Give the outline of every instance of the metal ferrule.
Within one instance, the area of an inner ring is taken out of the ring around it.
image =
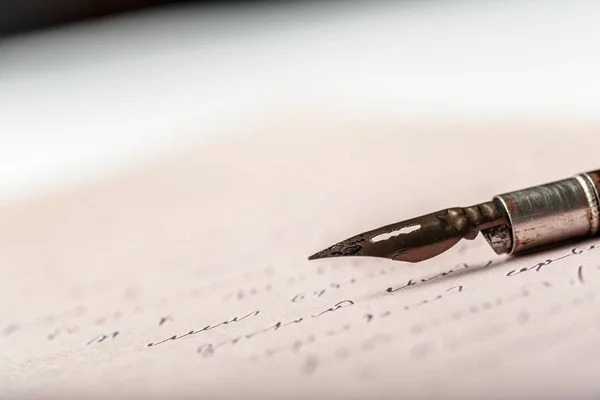
[[[600,214],[599,210],[600,198],[600,170],[581,174],[572,178],[496,196],[494,200],[504,208],[509,218],[510,226],[506,225],[482,232],[494,250],[498,253],[516,254],[565,241],[578,239],[598,234],[600,224]]]

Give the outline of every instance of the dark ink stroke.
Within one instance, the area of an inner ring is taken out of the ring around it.
[[[155,343],[151,343],[147,344],[147,347],[151,347],[159,345],[169,341],[172,341],[180,339],[184,337],[197,334],[201,332],[208,331],[216,328],[220,326],[227,325],[232,323],[239,322],[247,318],[255,316],[259,314],[259,311],[254,311],[241,317],[235,317],[229,320],[223,321],[215,325],[209,325],[199,330],[192,330],[185,334],[179,335],[174,335],[168,338],[161,341]]]
[[[385,291],[388,293],[393,293],[406,288],[423,283],[442,278],[446,276],[451,275],[463,270],[472,268],[473,267],[465,263],[462,263],[446,271],[444,271],[426,278],[416,279],[409,279],[406,284],[403,285],[396,288],[388,287]],[[490,266],[494,261],[489,261],[482,267],[475,267],[478,268],[486,268]]]
[[[312,315],[313,318],[318,317],[329,312],[337,311],[341,308],[350,307],[348,306],[354,305],[354,302],[350,300],[345,300],[335,304],[334,306],[327,309],[315,315]]]
[[[543,268],[553,263],[564,259],[572,256],[581,255],[582,253],[590,251],[596,249],[600,249],[600,245],[591,245],[586,248],[582,249],[575,247],[568,253],[562,256],[552,259],[548,259],[544,261],[529,267],[525,267],[518,270],[513,270],[509,271],[506,275],[508,277],[514,276],[522,273],[532,271],[539,272]]]
[[[248,340],[262,334],[272,331],[276,331],[283,327],[295,324],[300,323],[305,319],[301,317],[294,320],[285,323],[280,321],[266,328],[247,334],[235,337],[235,338],[226,340],[215,344],[211,343],[206,343],[198,347],[196,352],[205,358],[214,355],[216,349],[222,347],[226,345],[234,345],[244,339]]]

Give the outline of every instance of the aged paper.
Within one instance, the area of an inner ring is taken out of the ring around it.
[[[466,206],[490,199],[492,195],[598,168],[599,126],[568,121],[417,122],[380,116],[364,117],[309,115],[282,116],[159,162],[34,202],[6,207],[0,213],[0,398],[293,398],[597,398],[600,349],[600,239],[593,239],[514,259],[497,256],[482,239],[462,243],[440,257],[416,265],[362,257],[308,262],[307,256],[336,241],[364,230],[450,206]]]

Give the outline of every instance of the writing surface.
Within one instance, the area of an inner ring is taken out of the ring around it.
[[[144,395],[149,398],[200,396],[225,398],[240,396],[310,398],[354,397],[358,398],[484,396],[595,395],[600,315],[597,310],[600,280],[600,241],[593,238],[514,258],[496,255],[482,238],[463,242],[439,257],[415,265],[365,257],[306,261],[315,250],[355,233],[448,206],[475,204],[505,191],[560,178],[594,168],[594,152],[571,146],[585,137],[591,149],[600,144],[593,125],[497,123],[422,123],[365,118],[360,120],[312,114],[266,122],[250,135],[233,135],[172,158],[37,201],[6,207],[0,212],[0,262],[3,279],[0,283],[0,390],[6,397],[78,395],[88,397]],[[494,152],[481,143],[494,143]]]

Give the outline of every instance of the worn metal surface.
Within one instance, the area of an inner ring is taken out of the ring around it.
[[[316,259],[330,257],[353,256],[366,256],[387,258],[400,261],[417,262],[425,260],[440,254],[453,246],[462,239],[474,239],[481,230],[495,227],[509,223],[504,210],[495,201],[481,204],[463,208],[452,208],[429,214],[405,221],[389,225],[351,237],[313,255],[308,259]]]
[[[512,229],[509,223],[483,230],[481,232],[484,237],[490,245],[494,251],[498,254],[502,254],[509,253],[511,250],[513,245],[512,238]]]
[[[481,232],[494,251],[499,254],[515,254],[569,240],[595,235],[600,231],[600,169],[567,179],[496,196],[493,201],[465,208],[452,208],[429,214],[362,233],[340,242],[309,257],[313,259],[347,256],[364,256],[381,257],[399,261],[418,262],[431,258],[442,253],[463,239],[472,240]]]
[[[600,225],[600,215],[598,190],[596,188],[590,176],[584,173],[576,176],[586,196],[588,203],[588,215],[590,226],[590,235],[597,235]]]
[[[597,234],[600,230],[600,170],[595,170],[597,171],[592,171],[582,174],[591,184],[593,187],[593,192],[596,197],[596,219],[597,227],[595,231],[596,232],[592,232],[593,235]]]
[[[566,240],[588,236],[591,232],[590,211],[589,201],[579,179],[571,178],[551,183],[496,196],[502,203],[506,209],[512,228],[512,247],[509,253],[514,254]]]
[[[600,170],[595,170],[597,171],[591,171],[586,173],[585,175],[587,175],[591,180],[594,184],[598,194],[599,191],[600,193]],[[600,195],[598,198],[600,199]]]

